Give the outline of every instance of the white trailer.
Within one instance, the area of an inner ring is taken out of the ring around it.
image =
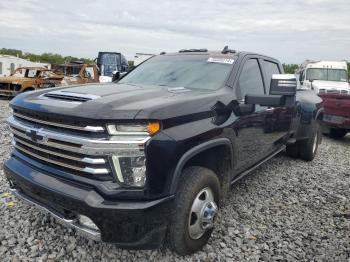
[[[45,67],[49,68],[50,65],[46,63],[32,62],[28,60],[20,58],[15,56],[7,55],[0,55],[0,76],[8,76],[12,74],[18,67]]]

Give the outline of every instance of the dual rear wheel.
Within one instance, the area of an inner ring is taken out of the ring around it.
[[[320,126],[317,122],[312,129],[310,129],[309,137],[306,139],[298,141],[293,144],[289,145],[286,146],[286,153],[291,157],[296,158],[300,158],[307,161],[312,161],[314,158],[317,152],[318,147],[321,142],[322,138],[322,134]]]

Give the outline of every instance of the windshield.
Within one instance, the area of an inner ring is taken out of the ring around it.
[[[18,69],[14,72],[13,76],[17,77],[21,77],[32,78],[36,77],[38,71],[36,70],[38,69]]]
[[[342,69],[337,69],[319,68],[310,68],[312,69],[308,69],[307,72],[306,79],[308,80],[312,79],[313,80],[317,80],[336,81],[347,82],[347,71]]]
[[[123,78],[119,83],[129,84],[141,86],[155,86],[182,87],[192,89],[200,89],[215,90],[221,87],[224,83],[232,67],[234,60],[226,57],[210,57],[203,55],[179,55],[177,56],[157,56],[146,61]]]

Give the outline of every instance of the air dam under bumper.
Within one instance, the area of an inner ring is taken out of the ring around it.
[[[51,214],[63,224],[77,229],[77,232],[95,240],[99,240],[116,243],[118,246],[126,248],[149,249],[158,247],[163,241],[170,215],[172,197],[164,198],[145,202],[106,200],[97,192],[92,188],[77,186],[68,182],[43,173],[31,167],[20,160],[13,157],[4,164],[5,174],[10,184],[13,194],[38,207],[42,210]],[[94,230],[79,223],[77,214],[89,217],[100,230]]]

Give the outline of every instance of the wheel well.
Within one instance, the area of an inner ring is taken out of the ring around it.
[[[33,87],[28,87],[26,88],[21,92],[33,91],[36,89]]]
[[[232,164],[232,160],[231,151],[229,147],[225,145],[220,145],[205,150],[197,154],[188,160],[183,168],[184,169],[190,166],[199,166],[207,168],[213,171],[218,177],[222,188],[225,189],[229,187]]]

